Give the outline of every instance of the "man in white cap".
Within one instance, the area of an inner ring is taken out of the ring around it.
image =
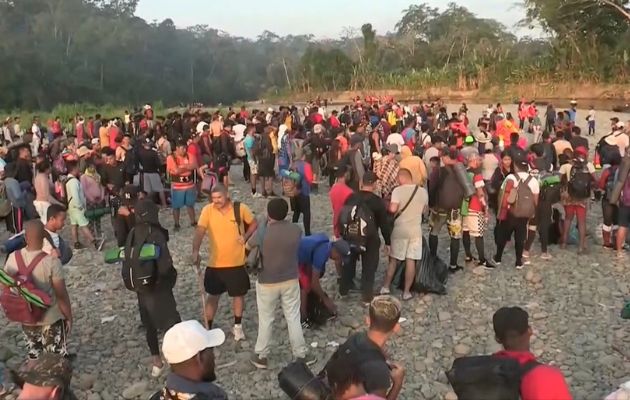
[[[195,319],[178,323],[169,329],[165,334],[162,347],[163,354],[171,369],[171,373],[167,376],[165,388],[150,398],[154,400],[189,399],[195,398],[211,400],[227,400],[228,396],[224,390],[212,382],[216,381],[215,368],[215,361],[213,349],[224,343],[226,334],[220,329],[207,330]]]

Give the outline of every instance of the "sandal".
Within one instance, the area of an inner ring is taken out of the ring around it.
[[[413,294],[409,293],[407,293],[402,295],[402,300],[404,301],[408,301],[414,298]]]

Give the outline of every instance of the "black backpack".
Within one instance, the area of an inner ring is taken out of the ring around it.
[[[464,189],[457,178],[456,173],[451,166],[441,168],[440,173],[440,184],[438,188],[437,208],[441,210],[447,210],[460,209],[460,208],[465,197],[465,193]]]
[[[361,199],[359,195],[354,195],[349,198],[341,209],[339,216],[339,229],[344,240],[348,241],[351,246],[363,252],[367,243],[368,237],[375,237],[378,233],[377,226],[374,215],[365,202]]]
[[[158,276],[158,272],[156,260],[141,261],[139,258],[142,247],[147,241],[148,237],[151,235],[152,229],[148,224],[149,228],[145,237],[138,241],[139,245],[135,247],[133,244],[135,240],[136,233],[136,229],[132,228],[128,235],[125,247],[125,256],[122,265],[121,273],[125,287],[129,290],[139,293],[145,293],[151,291],[156,285]]]
[[[592,178],[590,173],[589,173],[585,162],[576,162],[572,166],[568,183],[568,192],[571,197],[577,200],[584,200],[590,198],[591,194]]]
[[[505,357],[489,356],[462,357],[455,360],[451,369],[445,373],[459,400],[520,400],[521,381],[524,376],[540,364],[534,360],[522,365],[515,359]]]
[[[125,149],[125,159],[123,163],[124,165],[124,171],[127,177],[132,177],[139,173],[139,161],[134,148],[130,150]]]

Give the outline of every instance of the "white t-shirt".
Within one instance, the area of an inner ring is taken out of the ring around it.
[[[440,152],[437,148],[432,146],[426,149],[423,157],[423,161],[425,164],[428,173],[430,174],[431,172],[431,167],[430,162],[431,158],[438,157],[439,157],[440,153]]]
[[[386,140],[386,144],[393,144],[397,145],[398,149],[399,153],[401,149],[405,144],[405,143],[404,139],[401,134],[397,133],[393,133],[388,136]]]
[[[519,172],[515,174],[509,174],[506,178],[506,182],[510,180],[514,183],[512,191],[519,187],[519,181],[524,181],[531,176],[528,172]],[[538,195],[540,192],[540,186],[538,180],[532,176],[528,183],[530,189],[534,195]]]
[[[47,229],[46,230],[51,237],[55,248],[59,248],[60,241],[59,240],[59,234],[58,234]],[[48,254],[52,254],[53,248],[49,241],[46,239],[43,240],[43,244],[42,251],[43,251]]]
[[[239,142],[243,140],[244,140],[244,133],[246,129],[246,126],[242,124],[238,124],[233,126],[232,130],[234,134],[234,138],[235,142]]]
[[[590,121],[595,121],[595,110],[590,110],[588,114],[588,116],[587,120]]]

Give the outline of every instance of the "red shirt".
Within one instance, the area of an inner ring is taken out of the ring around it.
[[[116,149],[119,145],[116,141],[117,135],[118,137],[119,130],[117,126],[113,125],[114,126],[109,127],[109,146],[112,150],[116,150]]]
[[[339,128],[341,125],[339,119],[335,116],[331,116],[329,120],[330,124],[332,128]]]
[[[329,198],[332,206],[333,214],[333,225],[334,233],[336,237],[340,237],[340,232],[338,231],[337,222],[341,210],[343,206],[349,197],[353,194],[353,190],[343,182],[338,182],[333,185],[329,191]]]
[[[522,379],[521,384],[521,400],[573,400],[562,373],[556,368],[542,364],[529,371]],[[522,365],[535,360],[536,358],[531,352],[507,351],[500,351],[494,356],[503,357],[507,357],[515,359]]]
[[[89,136],[91,138],[94,127],[94,122],[92,121],[88,121],[87,128],[87,136]]]
[[[55,136],[61,135],[62,131],[61,122],[59,121],[53,121],[52,126],[52,131]]]
[[[198,144],[196,143],[190,143],[187,148],[187,152],[190,158],[196,160],[201,160],[201,150]]]
[[[472,211],[480,213],[484,211],[485,209],[476,191],[471,197],[469,203],[469,211]],[[483,178],[481,174],[477,174],[473,176],[473,185],[475,189],[483,188],[485,186]]]
[[[78,140],[79,143],[82,143],[84,138],[84,124],[82,123],[78,123],[75,128],[76,136]]]
[[[315,113],[311,115],[311,121],[315,124],[321,124],[323,123],[323,119],[322,115],[318,113]]]

